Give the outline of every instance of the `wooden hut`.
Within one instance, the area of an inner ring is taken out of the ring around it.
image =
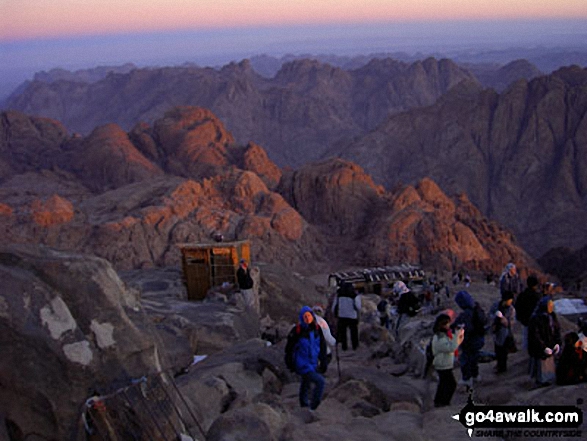
[[[200,300],[204,298],[210,288],[223,285],[225,283],[236,284],[236,272],[238,268],[240,259],[244,259],[250,263],[250,246],[249,241],[238,241],[234,242],[196,243],[179,244],[182,255],[182,267],[189,300]]]

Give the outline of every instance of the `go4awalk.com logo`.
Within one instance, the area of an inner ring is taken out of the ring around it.
[[[501,406],[475,405],[471,397],[469,397],[468,403],[460,412],[452,417],[465,427],[470,437],[494,437],[508,438],[519,437],[532,437],[536,438],[547,437],[565,438],[582,437],[582,430],[579,429],[583,422],[583,411],[575,406]],[[583,402],[579,399],[578,404]]]

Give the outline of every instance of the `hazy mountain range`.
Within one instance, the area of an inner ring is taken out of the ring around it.
[[[244,145],[251,141],[263,147],[278,166],[298,167],[325,157],[343,157],[359,165],[390,192],[400,183],[415,184],[429,176],[450,194],[465,193],[486,217],[497,220],[512,230],[524,248],[537,257],[554,247],[576,247],[587,243],[587,234],[583,226],[587,219],[585,162],[587,158],[586,147],[587,72],[579,67],[564,68],[548,75],[540,75],[536,67],[522,59],[505,66],[460,66],[449,60],[430,59],[408,63],[390,59],[374,59],[360,67],[346,69],[312,59],[287,61],[271,79],[258,74],[250,61],[227,65],[220,70],[193,66],[152,69],[134,69],[127,73],[112,73],[92,83],[51,78],[29,83],[22,93],[12,97],[9,106],[33,115],[44,115],[60,121],[70,130],[86,135],[99,125],[114,122],[133,137],[142,132],[140,120],[150,124],[175,105],[195,105],[211,109],[230,130],[237,144]],[[150,147],[155,153],[161,147]]]

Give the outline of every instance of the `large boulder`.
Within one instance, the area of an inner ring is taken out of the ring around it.
[[[158,352],[156,342],[149,331],[150,325],[142,309],[137,292],[128,291],[109,263],[97,257],[53,251],[46,248],[18,246],[4,246],[0,251],[0,277],[3,282],[3,288],[0,294],[0,343],[3,355],[0,359],[0,413],[25,435],[34,433],[47,439],[74,439],[82,405],[92,390],[106,392],[115,384],[125,384],[136,378],[168,367]]]

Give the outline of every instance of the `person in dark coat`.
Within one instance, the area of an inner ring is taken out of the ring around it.
[[[327,354],[326,343],[321,329],[316,320],[313,310],[308,306],[303,306],[299,314],[299,323],[293,327],[288,336],[285,351],[285,362],[288,368],[301,376],[301,382],[299,392],[300,407],[308,407],[312,410],[316,409],[320,404],[325,385],[324,377],[320,373],[327,365]],[[309,395],[312,384],[314,387],[311,400],[309,400]]]
[[[249,266],[245,259],[241,259],[236,275],[239,288],[243,296],[246,306],[256,309],[256,301],[254,291],[253,289],[254,285],[254,281],[251,275]]]
[[[461,383],[469,387],[473,387],[473,381],[480,381],[478,364],[480,352],[483,347],[485,342],[484,335],[484,330],[479,329],[474,322],[475,309],[481,307],[478,304],[467,291],[459,291],[455,297],[455,301],[462,311],[455,320],[452,326],[453,330],[464,326],[464,339],[459,349],[459,361],[462,378]]]
[[[398,317],[395,326],[395,334],[396,338],[399,338],[399,333],[400,327],[407,319],[416,315],[420,309],[420,304],[417,297],[415,295],[406,285],[403,281],[398,281],[394,283],[393,290],[394,295],[398,296],[397,309]]]
[[[556,355],[560,352],[561,338],[560,326],[554,308],[554,303],[551,296],[545,296],[540,301],[537,306],[536,310],[530,318],[528,329],[528,352],[531,358],[531,369],[530,376],[535,379],[538,385],[542,385],[549,382],[543,374],[542,369],[542,361],[548,358]]]
[[[517,268],[514,263],[509,262],[505,267],[500,277],[499,282],[500,294],[502,295],[506,292],[512,292],[515,298],[521,291],[522,286],[521,282]]]
[[[564,385],[577,384],[581,382],[587,381],[587,354],[583,349],[582,342],[579,336],[576,332],[570,332],[565,335],[564,347],[556,368],[556,382],[560,385]]]
[[[503,373],[507,371],[507,361],[509,353],[516,347],[514,338],[513,329],[515,317],[515,309],[513,305],[514,293],[510,291],[506,291],[501,295],[501,300],[495,303],[490,310],[489,317],[493,320],[492,329],[494,337],[494,344],[497,364],[495,370],[496,373]]]
[[[523,339],[522,346],[525,351],[528,347],[528,327],[530,318],[542,296],[540,290],[539,281],[535,274],[527,277],[527,287],[523,292],[519,294],[515,302],[516,317],[517,321],[521,323],[523,327]]]

